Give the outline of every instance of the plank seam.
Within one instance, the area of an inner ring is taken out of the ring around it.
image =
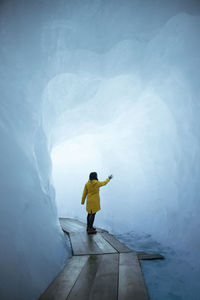
[[[66,300],[68,299],[75,285],[79,278],[81,273],[85,266],[87,262],[87,259],[81,270],[74,283],[71,289],[70,290],[70,291],[67,296]],[[91,255],[88,255],[88,260],[90,256]]]
[[[120,257],[120,253],[118,253],[118,272],[117,285],[117,300],[118,300],[119,290],[119,271]]]
[[[108,239],[107,239],[102,235],[101,235],[105,241],[109,243],[117,252],[117,253],[121,253],[117,250],[119,249],[117,249],[112,245]]]
[[[121,251],[119,250],[114,246],[112,244],[109,240],[110,239],[106,239],[106,236],[105,238],[102,234],[101,236],[115,249],[118,253],[126,253],[133,252],[130,248],[129,251]],[[111,233],[110,235],[112,236]],[[125,244],[125,246],[126,246],[126,245]]]
[[[106,239],[105,240],[101,233],[98,233],[100,237],[104,240],[105,244],[106,246],[106,244],[110,246],[111,246],[112,250],[113,251],[115,250],[115,252],[110,252],[109,253],[116,253],[117,252],[118,253],[117,249],[115,249],[116,248],[112,246],[114,245],[110,244]],[[103,251],[99,246],[97,243],[98,242],[94,239],[98,247]],[[106,254],[107,254],[107,252],[101,252]]]

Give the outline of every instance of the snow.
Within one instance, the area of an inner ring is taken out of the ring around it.
[[[199,235],[199,208],[200,150],[199,135],[200,121],[199,88],[200,64],[199,49],[200,7],[198,1],[169,0],[160,2],[155,0],[146,1],[60,0],[50,4],[48,0],[30,1],[7,0],[0,3],[0,31],[1,99],[0,122],[1,143],[0,188],[2,196],[0,226],[1,230],[0,265],[0,299],[36,299],[61,269],[71,252],[59,225],[58,216],[75,217],[85,221],[86,211],[80,204],[83,187],[91,171],[98,171],[100,181],[112,172],[115,178],[105,187],[101,189],[101,210],[96,217],[96,224],[124,237],[130,232],[130,243],[136,241],[131,232],[137,232],[137,238],[149,235],[161,245],[160,250],[171,249],[167,255],[168,259],[161,271],[167,275],[173,264],[192,266],[182,270],[187,274],[180,278],[189,288],[189,277],[196,283],[198,273],[191,268],[200,267],[196,260],[200,248]],[[152,284],[149,274],[154,268],[144,266],[146,280]],[[174,286],[170,287],[163,279],[163,289],[173,291]],[[174,279],[180,290],[182,285],[178,283],[181,271]],[[196,286],[188,296],[192,300],[197,290]],[[185,299],[181,293],[177,292],[180,299]],[[157,294],[152,294],[153,299],[159,299]]]

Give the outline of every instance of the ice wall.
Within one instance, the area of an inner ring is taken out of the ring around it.
[[[59,214],[85,218],[84,208],[80,206],[80,193],[91,169],[96,169],[102,179],[111,171],[115,176],[113,182],[102,191],[102,210],[97,219],[99,224],[117,232],[132,230],[149,232],[167,244],[186,249],[190,246],[193,255],[199,251],[199,140],[199,24],[200,7],[197,1],[125,1],[81,0],[33,1],[5,0],[0,2],[0,72],[1,108],[0,112],[1,152],[1,209],[0,228],[1,232],[0,265],[0,299],[35,299],[61,268],[67,255],[67,250],[58,224],[53,189],[51,185],[51,164],[48,153],[53,149],[54,172]]]
[[[59,214],[85,218],[85,212],[80,203],[82,189],[90,171],[95,169],[99,174],[101,180],[111,172],[116,176],[109,187],[102,188],[102,210],[97,217],[98,224],[116,232],[125,232],[131,230],[150,233],[158,240],[177,249],[189,250],[191,261],[199,251],[199,220],[198,216],[199,204],[199,129],[199,43],[200,14],[198,2],[170,1],[159,2],[155,1],[145,2],[138,1],[112,2],[107,3],[95,1],[90,7],[82,5],[73,12],[68,21],[53,25],[59,32],[58,44],[59,49],[55,56],[55,64],[65,66],[66,70],[49,81],[44,90],[43,97],[47,109],[44,110],[45,128],[46,132],[51,132],[52,143],[57,145],[53,150],[52,155],[54,166],[54,180],[56,188]],[[51,44],[51,35],[46,33],[45,39]]]
[[[69,254],[64,235],[59,225],[54,195],[54,190],[51,184],[51,164],[47,140],[42,127],[41,104],[42,87],[48,77],[41,68],[46,59],[41,50],[40,39],[41,23],[36,19],[45,15],[40,4],[21,1],[1,1],[0,8],[0,89],[1,93],[0,108],[0,178],[0,193],[1,197],[0,210],[0,299],[4,300],[19,299],[37,299],[47,286],[62,268]]]

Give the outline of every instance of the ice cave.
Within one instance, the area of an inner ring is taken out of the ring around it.
[[[111,172],[114,177],[111,185],[101,191],[101,209],[96,218],[96,224],[112,232],[131,247],[159,249],[166,257],[165,262],[143,263],[143,269],[151,300],[198,300],[200,292],[199,282],[200,274],[200,220],[199,216],[200,204],[200,9],[199,0],[35,0],[0,0],[0,88],[1,92],[0,121],[1,146],[0,181],[1,202],[0,207],[0,300],[36,300],[62,268],[70,255],[69,245],[59,224],[59,217],[70,217],[85,221],[86,211],[80,204],[82,192],[90,171],[97,171],[103,181]]]

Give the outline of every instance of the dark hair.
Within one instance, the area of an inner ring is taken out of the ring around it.
[[[98,180],[97,173],[95,172],[91,172],[89,176],[89,180]]]

